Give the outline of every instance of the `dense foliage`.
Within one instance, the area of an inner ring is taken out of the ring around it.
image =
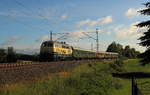
[[[16,53],[14,51],[13,47],[8,47],[7,51],[4,49],[0,49],[0,63],[9,62],[16,62],[17,60]]]
[[[3,49],[0,49],[0,63],[9,63],[18,61],[22,60],[27,61],[38,61],[39,59],[39,55],[35,54],[36,55],[23,54],[15,53],[14,49],[12,48],[14,47],[8,47],[8,49],[7,50]]]
[[[107,51],[108,52],[115,52],[119,53],[120,57],[132,58],[136,58],[140,53],[133,48],[130,48],[129,44],[127,47],[126,45],[124,49],[123,46],[121,44],[114,42],[113,42],[108,46]]]
[[[26,54],[16,54],[17,58],[17,60],[32,61],[39,61],[39,55],[37,54],[32,55]]]
[[[0,49],[0,63],[5,62],[6,62],[6,54],[5,49]]]
[[[17,60],[16,54],[15,53],[13,47],[8,47],[7,54],[7,58],[6,56],[7,62],[16,62]]]
[[[147,31],[142,34],[144,35],[139,38],[141,41],[140,45],[146,47],[147,49],[147,50],[139,56],[143,59],[140,61],[144,64],[143,65],[150,63],[150,58],[149,60],[150,56],[150,20],[146,21],[144,21],[138,24],[137,26],[140,27],[146,27],[147,29]],[[150,13],[150,2],[145,3],[147,4],[143,4],[147,7],[139,12],[144,15],[148,15],[149,17]]]

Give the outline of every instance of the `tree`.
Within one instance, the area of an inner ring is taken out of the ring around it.
[[[131,50],[129,45],[127,46],[125,46],[124,52],[124,56],[128,58],[132,58]]]
[[[112,42],[108,47],[106,51],[109,52],[115,52],[119,53],[119,57],[131,58],[135,58],[141,53],[137,51],[133,48],[129,48],[131,47],[129,45],[125,46],[125,48],[123,48],[123,46],[121,44],[114,42]]]
[[[114,42],[112,42],[108,47],[106,51],[109,52],[115,52],[119,53],[120,56],[118,57],[122,57],[123,47],[123,46],[118,43]]]
[[[108,47],[106,51],[109,52],[116,52],[121,53],[123,49],[123,46],[119,44],[115,43],[117,42],[112,42]]]
[[[5,49],[0,49],[0,63],[6,62],[6,54]]]
[[[14,51],[13,47],[8,47],[7,56],[7,62],[16,62],[17,61],[15,52]]]
[[[0,49],[0,56],[4,56],[6,53],[5,54],[5,49]]]
[[[140,37],[139,40],[141,40],[141,41],[140,45],[146,47],[147,49],[145,52],[140,55],[141,59],[141,61],[143,65],[148,64],[150,63],[150,58],[149,60],[150,56],[150,20],[146,21],[144,21],[138,24],[137,26],[140,27],[146,27],[147,29],[147,31],[142,34],[144,35]],[[147,4],[143,4],[147,7],[139,12],[141,13],[141,14],[149,16],[150,14],[150,2],[145,3]]]

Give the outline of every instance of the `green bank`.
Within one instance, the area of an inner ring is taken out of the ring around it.
[[[116,72],[114,73],[129,72],[150,72],[150,66],[148,65],[144,66],[140,66],[140,63],[138,59],[132,59],[123,61],[122,60],[116,61],[106,61],[100,62],[98,61],[85,63],[75,67],[72,69],[67,69],[66,71],[65,69],[63,73],[53,74],[49,74],[51,75],[47,76],[39,81],[31,82],[33,83],[21,83],[10,85],[6,86],[8,87],[2,88],[0,90],[0,95],[131,95],[131,81],[127,79],[123,79],[117,78],[112,77],[111,73]],[[147,82],[147,84],[145,84],[139,85],[139,87],[143,93],[150,93],[150,91],[145,90],[142,88],[150,87],[150,79],[142,79],[138,80],[135,80],[139,83],[142,83]]]

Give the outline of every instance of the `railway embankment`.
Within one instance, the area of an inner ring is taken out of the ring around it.
[[[67,70],[72,68],[80,64],[85,63],[93,62],[94,61],[83,60],[81,61],[66,61],[50,62],[34,62],[30,63],[32,62],[26,63],[8,63],[0,64],[0,86],[3,87],[7,85],[14,84],[21,82],[32,82],[38,80],[39,80],[44,77],[49,76],[47,75],[56,73],[63,74],[62,72],[66,72]]]
[[[2,89],[0,89],[0,94],[3,95],[130,95],[131,93],[131,81],[127,79],[116,78],[111,75],[113,73],[138,72],[136,71],[142,72],[150,72],[149,68],[150,68],[149,64],[148,66],[142,67],[137,59],[133,59],[133,60],[120,61],[110,62],[112,61],[105,62],[107,61],[102,62],[96,61],[92,61],[84,62],[84,64],[77,65],[72,68],[66,69],[59,73],[51,75],[46,75],[48,76],[40,79],[42,80],[39,81],[29,82],[25,84],[23,83],[13,84],[6,87]],[[150,86],[150,79],[139,79],[141,80],[136,80],[138,84],[139,88],[144,95],[149,95],[150,91],[146,89]]]

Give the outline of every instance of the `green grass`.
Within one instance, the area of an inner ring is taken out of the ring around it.
[[[150,72],[150,65],[142,66],[141,65],[141,64],[138,59],[129,59],[131,60],[126,60],[125,63],[125,69],[129,72]]]
[[[112,72],[150,72],[150,66],[148,65],[143,67],[138,64],[140,64],[139,60],[135,59],[131,59],[133,60],[128,60],[124,61],[124,64],[117,63],[113,62],[91,62],[83,64],[80,65],[72,69],[72,68],[66,71],[70,72],[64,75],[57,74],[53,75],[49,75],[47,78],[40,81],[37,81],[33,83],[24,84],[18,83],[19,84],[9,86],[4,89],[0,89],[0,95],[131,95],[131,81],[127,79],[113,78],[111,75]],[[139,87],[139,88],[143,89],[146,86],[150,86],[150,82],[149,84],[142,84],[142,83],[150,81],[150,79],[138,79]],[[144,89],[143,91],[147,93]]]
[[[118,89],[114,89],[109,95],[131,95],[131,81],[129,80],[124,80],[120,79],[120,83],[122,84],[122,87]]]
[[[150,65],[143,66],[139,65],[141,64],[138,59],[132,59],[124,61],[124,67],[123,67],[126,71],[127,72],[149,72],[150,74]],[[123,86],[124,87],[117,90],[113,90],[111,94],[109,95],[131,95],[131,80],[127,79],[121,79],[120,84],[121,82]],[[146,78],[148,79],[136,79],[137,84],[138,82],[138,87],[142,90],[142,94],[143,92],[144,94],[145,95],[150,95],[150,89],[148,90],[144,90],[142,89],[146,87],[150,87],[150,83],[140,85],[142,84],[140,83],[149,82],[150,82],[150,78]],[[146,94],[144,93],[148,93],[149,94]]]

